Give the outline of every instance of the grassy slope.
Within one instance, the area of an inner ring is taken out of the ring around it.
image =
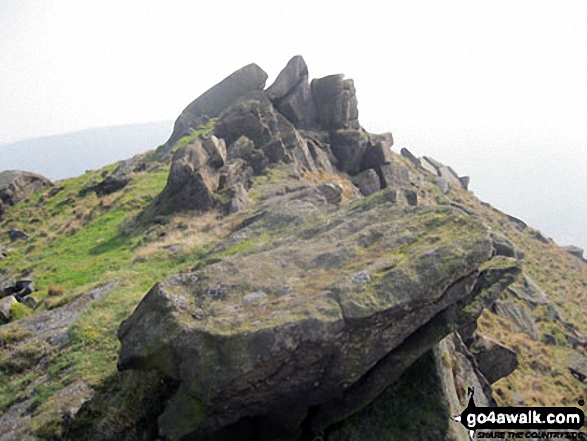
[[[57,349],[44,345],[31,345],[14,350],[14,341],[22,338],[16,322],[0,329],[0,413],[22,397],[26,387],[33,388],[33,428],[43,437],[64,437],[68,429],[53,405],[52,398],[57,390],[81,378],[97,391],[92,410],[106,439],[122,427],[131,426],[144,416],[137,411],[137,401],[147,408],[157,401],[144,398],[159,393],[159,378],[116,373],[116,362],[119,345],[116,334],[119,323],[128,316],[153,283],[167,276],[193,267],[214,244],[229,233],[234,222],[233,216],[218,221],[213,212],[203,216],[175,215],[165,219],[166,224],[142,228],[133,224],[134,219],[165,186],[169,165],[152,161],[146,171],[136,175],[123,191],[98,199],[93,192],[81,197],[78,193],[88,184],[99,181],[103,174],[113,170],[114,165],[57,183],[65,188],[52,198],[45,191],[14,207],[0,224],[0,233],[14,227],[26,229],[32,238],[11,244],[9,257],[0,263],[0,271],[8,268],[13,275],[31,268],[38,292],[33,295],[41,302],[34,314],[65,304],[93,287],[115,280],[120,281],[119,285],[84,311],[70,331],[67,346]],[[562,363],[572,350],[561,340],[558,346],[547,346],[513,330],[507,322],[486,311],[480,321],[480,330],[517,350],[520,355],[520,367],[513,375],[496,383],[500,405],[513,402],[510,390],[514,390],[530,404],[561,405],[585,396],[585,387],[569,374]],[[451,194],[452,200],[482,215],[493,228],[502,232],[526,254],[525,270],[548,294],[564,317],[575,324],[580,332],[587,333],[582,307],[587,293],[587,265],[577,266],[575,259],[553,244],[544,244],[535,239],[530,228],[519,232],[506,217],[483,205],[470,193],[459,190]],[[562,335],[562,326],[540,321],[539,331]],[[435,195],[438,203],[448,202],[428,181],[425,188]],[[34,382],[45,375],[48,379],[33,387]],[[18,314],[25,315],[33,313],[21,307]],[[187,228],[177,229],[183,223]],[[545,314],[538,309],[534,313]]]

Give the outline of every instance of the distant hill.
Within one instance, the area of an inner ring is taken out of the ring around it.
[[[0,170],[19,169],[39,173],[53,180],[69,178],[83,174],[86,170],[97,169],[117,161],[129,158],[134,155],[154,148],[166,141],[172,131],[173,125],[172,121],[154,122],[104,127],[68,133],[20,141],[12,143],[0,145]]]

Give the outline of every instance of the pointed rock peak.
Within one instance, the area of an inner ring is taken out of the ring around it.
[[[266,93],[271,100],[278,100],[283,98],[287,95],[302,81],[306,81],[308,78],[308,69],[306,63],[301,55],[296,55],[291,59],[277,77],[273,84],[267,88]]]
[[[187,106],[175,122],[173,133],[165,145],[170,147],[182,137],[189,134],[190,129],[197,129],[202,123],[202,116],[213,118],[218,116],[224,110],[242,97],[252,92],[263,90],[268,77],[267,73],[256,64],[252,63],[239,69],[208,90]]]

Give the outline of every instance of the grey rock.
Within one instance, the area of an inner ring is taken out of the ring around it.
[[[219,168],[223,166],[227,159],[227,151],[225,142],[223,139],[219,139],[212,135],[213,136],[208,137],[202,141],[202,144],[209,156],[208,163],[211,167],[215,168]]]
[[[562,247],[566,252],[578,258],[584,262],[587,262],[587,261],[584,257],[584,251],[583,249],[576,246],[566,246]]]
[[[241,136],[230,145],[227,151],[227,160],[229,163],[233,162],[237,159],[249,160],[253,152],[254,148],[254,143],[250,139],[245,136]]]
[[[518,365],[517,353],[511,349],[502,345],[494,340],[480,334],[476,334],[473,343],[469,346],[469,350],[474,356],[477,362],[480,371],[491,384],[504,377],[512,373]]]
[[[287,119],[293,123],[296,128],[303,129],[314,129],[317,125],[317,113],[315,104],[312,95],[310,85],[306,78],[295,86],[291,93],[285,97],[277,104],[277,108]]]
[[[318,121],[322,129],[327,131],[345,129],[359,130],[360,126],[358,120],[358,111],[353,80],[344,80],[343,74],[338,74],[312,80],[311,85],[311,90],[316,107]]]
[[[542,342],[547,345],[556,345],[556,338],[551,334],[544,334],[541,339]]]
[[[523,275],[519,282],[508,288],[509,292],[518,298],[528,303],[532,308],[538,305],[549,305],[548,296],[527,274],[523,274]]]
[[[9,322],[12,318],[12,308],[19,303],[14,296],[8,296],[0,299],[0,324]]]
[[[228,214],[236,213],[245,209],[249,206],[249,200],[247,192],[245,188],[242,183],[237,183],[231,188],[230,195],[230,201],[228,209]]]
[[[458,178],[462,188],[466,190],[468,190],[468,188],[470,181],[470,177],[468,176],[463,176]]]
[[[238,70],[205,92],[186,107],[178,118],[175,123],[173,132],[166,144],[170,146],[174,145],[180,138],[189,134],[190,129],[194,130],[198,128],[202,122],[201,117],[204,115],[211,118],[219,116],[222,111],[244,96],[254,91],[262,91],[268,76],[260,67],[255,64],[250,64]]]
[[[363,196],[369,196],[374,193],[380,190],[381,186],[379,177],[375,170],[369,169],[351,178],[353,182],[358,188]]]
[[[37,192],[53,186],[52,182],[46,178],[40,175],[24,171],[16,170],[0,171],[0,216],[10,207],[27,198]]]
[[[364,271],[360,271],[352,275],[352,281],[355,283],[366,284],[371,282],[371,278],[368,272]]]
[[[427,157],[424,157],[420,159],[420,166],[422,169],[435,176],[440,176],[438,171],[436,167],[431,163]]]
[[[334,205],[338,205],[341,203],[343,190],[339,184],[328,183],[318,185],[317,190],[321,195],[323,195],[328,203]]]
[[[409,172],[408,167],[401,163],[396,163],[392,163],[381,165],[379,169],[379,176],[384,188],[390,187],[395,188],[411,188]]]
[[[373,139],[366,149],[362,159],[361,170],[372,168],[376,168],[392,162],[394,154],[392,153],[391,148],[393,144],[393,139],[389,140],[382,136],[380,140]],[[389,138],[391,138],[391,134],[389,134]]]
[[[584,382],[587,377],[587,359],[579,353],[575,353],[567,359],[566,364],[568,368],[572,375],[580,381]]]
[[[247,294],[243,297],[243,304],[246,305],[261,303],[265,302],[268,298],[268,296],[265,292],[261,291],[251,293]]]
[[[539,333],[536,325],[535,320],[527,308],[519,304],[507,301],[498,301],[495,305],[495,313],[499,316],[511,322],[516,330],[526,333],[535,341],[539,341]]]
[[[447,194],[449,190],[449,184],[448,180],[444,177],[440,177],[436,180],[436,184],[439,188],[443,194]]]
[[[308,68],[302,56],[298,55],[290,59],[284,68],[279,74],[273,84],[266,89],[267,96],[273,101],[282,99],[292,91],[300,82],[307,81],[308,77]]]
[[[520,259],[523,259],[523,255],[503,234],[496,232],[492,232],[491,235],[494,251],[494,255],[500,256],[513,257]]]
[[[420,162],[418,158],[413,155],[407,148],[403,148],[400,150],[400,154],[404,157],[408,159],[415,167],[419,167],[420,166]]]
[[[341,420],[373,400],[409,366],[455,327],[475,319],[518,274],[516,261],[490,262],[491,246],[486,228],[478,221],[448,207],[405,210],[386,204],[391,189],[376,193],[369,202],[336,208],[318,202],[315,186],[261,202],[257,210],[265,213],[232,234],[209,256],[221,259],[198,270],[198,282],[178,287],[165,281],[154,286],[118,331],[122,346],[118,365],[121,370],[154,368],[182,383],[159,420],[161,433],[169,437],[197,436],[221,430],[244,418],[263,418],[277,424],[280,415],[316,409],[310,425],[318,430]],[[449,238],[429,253],[430,249],[417,249],[400,265],[390,265],[389,256],[404,245],[397,238],[405,234],[407,221],[414,240],[432,234],[442,234],[443,225],[431,233],[428,223],[432,210],[459,223],[462,234]],[[358,242],[374,225],[386,233],[378,238],[376,249],[364,271],[371,275],[371,283],[361,283],[366,277],[354,276]],[[293,286],[296,294],[284,293],[262,304],[256,317],[249,309],[224,311],[226,307],[242,303],[244,293],[277,291],[286,286]],[[284,227],[295,233],[266,243],[247,245],[259,232]],[[198,422],[175,411],[205,407],[205,418]],[[191,304],[185,311],[173,303],[172,296],[181,293]],[[243,254],[224,253],[240,244],[247,244]],[[189,314],[197,308],[205,312],[197,322]],[[213,377],[205,374],[205,366],[216,366]],[[288,262],[287,268],[277,269],[276,261]],[[221,265],[234,269],[222,272]],[[211,295],[221,287],[221,295]],[[485,269],[478,275],[481,264]]]
[[[339,170],[352,174],[356,174],[361,171],[364,156],[370,145],[369,134],[356,130],[337,130],[330,133],[331,148],[334,155],[336,156]]]

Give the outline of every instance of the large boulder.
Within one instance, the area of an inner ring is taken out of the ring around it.
[[[205,92],[186,107],[175,122],[173,133],[167,143],[170,147],[177,142],[180,138],[189,134],[190,129],[197,129],[202,122],[201,117],[205,115],[210,118],[219,116],[221,112],[240,98],[254,91],[262,91],[268,76],[260,67],[253,63],[238,70]]]
[[[39,191],[53,186],[52,182],[48,179],[40,175],[24,171],[14,170],[0,172],[0,215],[10,207]]]
[[[518,331],[526,333],[535,341],[539,341],[539,332],[534,318],[528,309],[523,305],[508,301],[501,300],[495,303],[494,311],[497,315],[511,322],[514,328]]]
[[[357,100],[353,81],[349,79],[344,80],[344,75],[340,74],[336,74],[321,78],[312,80],[311,85],[311,90],[317,112],[317,118],[321,128],[328,131],[335,130],[346,129],[359,130],[360,126],[358,119],[358,113]]]
[[[212,150],[206,149],[201,139],[196,139],[173,154],[172,162],[166,186],[153,202],[155,213],[164,215],[174,212],[188,210],[207,211],[215,205],[215,197],[214,192],[219,188],[219,176],[217,171],[211,164],[217,164],[218,156],[215,152],[208,153]]]
[[[265,92],[270,100],[274,101],[278,101],[282,99],[292,91],[300,82],[307,81],[308,77],[308,68],[302,56],[298,55],[290,59],[284,68],[279,74],[273,84],[267,88]]]
[[[481,223],[451,208],[415,208],[408,214],[400,207],[394,208],[395,189],[383,190],[368,200],[333,209],[316,186],[262,202],[249,222],[214,249],[207,264],[193,272],[174,276],[154,286],[129,318],[120,325],[119,336],[122,345],[118,365],[120,369],[155,369],[178,381],[181,385],[159,419],[160,434],[172,440],[188,435],[196,437],[258,418],[258,426],[269,425],[295,434],[305,425],[318,432],[349,415],[375,398],[414,361],[457,326],[474,320],[519,271],[515,259],[492,264],[490,235]],[[264,439],[259,433],[248,439]],[[432,237],[444,238],[437,244]]]
[[[472,343],[469,347],[469,351],[474,355],[480,371],[488,381],[492,384],[503,377],[507,376],[515,370],[518,364],[517,353],[511,349],[490,338],[477,333]]]
[[[587,262],[587,258],[586,260],[584,256],[584,251],[583,249],[576,246],[570,245],[572,246],[564,246],[563,249],[570,254],[578,258],[584,262]]]

